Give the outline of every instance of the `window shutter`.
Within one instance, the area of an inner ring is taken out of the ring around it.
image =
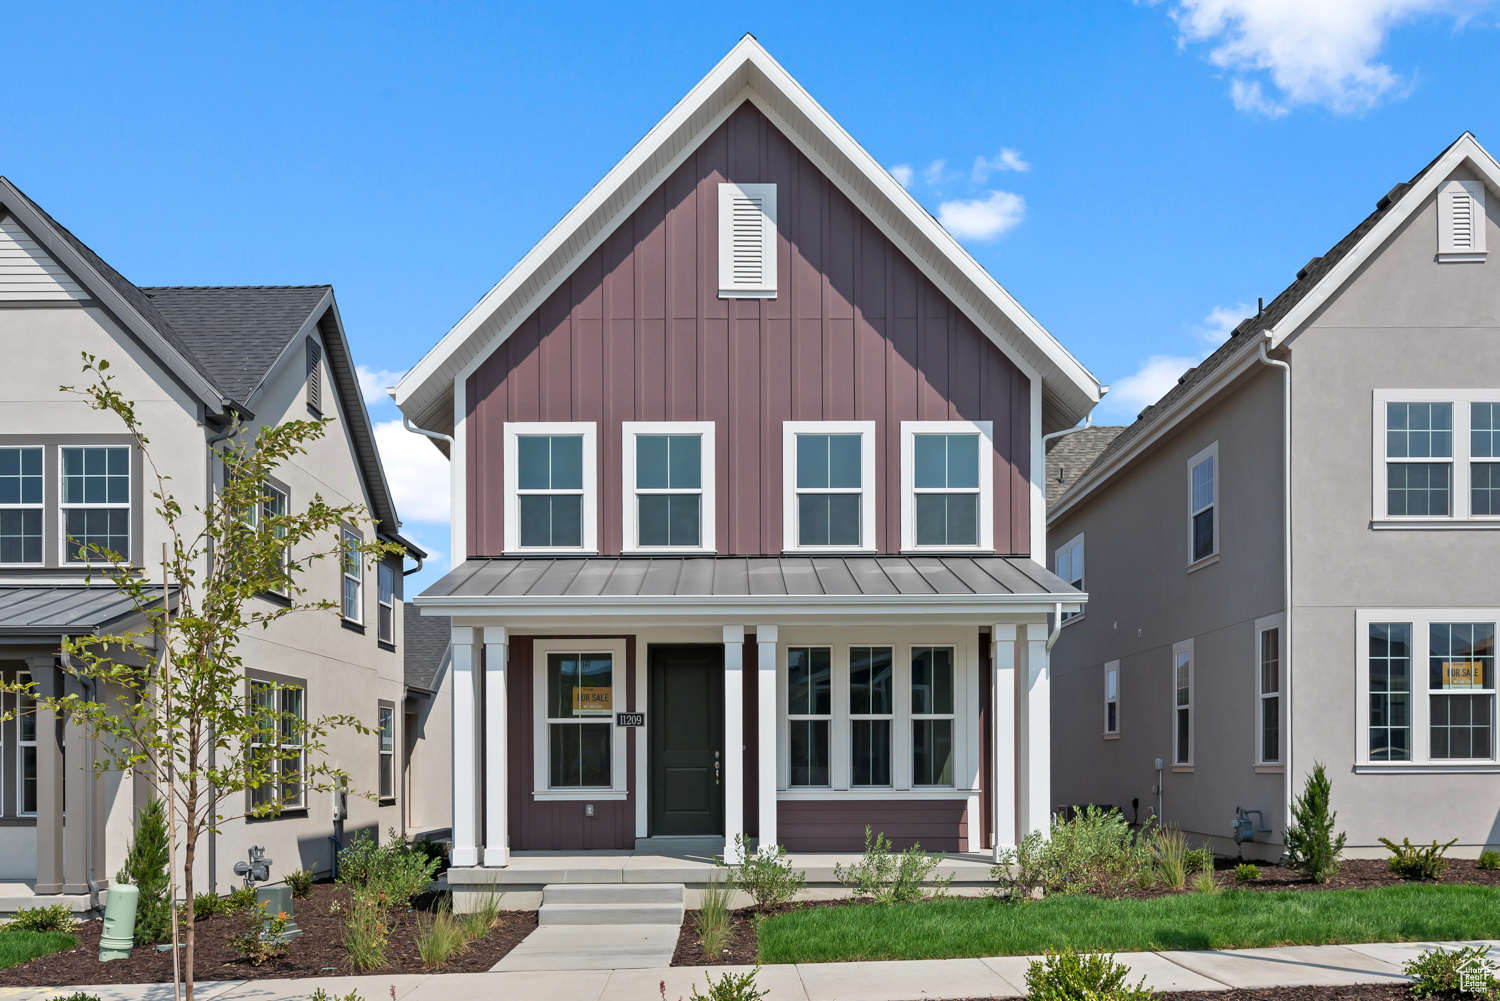
[[[1485,254],[1485,190],[1482,182],[1467,180],[1450,180],[1439,189],[1438,204],[1439,238],[1439,260],[1468,261],[1483,261]]]
[[[320,364],[322,356],[321,345],[313,338],[309,337],[306,343],[306,361],[307,365],[306,398],[307,407],[315,414],[321,415],[321,368]]]
[[[719,187],[719,292],[720,298],[774,298],[776,294],[776,184],[739,184],[721,183]]]

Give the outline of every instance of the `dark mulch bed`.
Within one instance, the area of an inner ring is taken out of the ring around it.
[[[329,913],[333,901],[346,906],[350,895],[343,888],[327,883],[315,885],[310,900],[295,900],[295,919],[304,934],[291,942],[288,956],[256,967],[241,959],[228,938],[243,932],[242,922],[235,916],[221,915],[196,924],[195,973],[198,981],[285,978],[352,973],[342,944],[343,916]],[[136,948],[130,958],[103,963],[97,962],[101,921],[89,921],[74,931],[80,946],[0,971],[0,987],[51,987],[78,984],[111,984],[169,982],[173,979],[172,956],[153,947]],[[535,911],[503,911],[494,930],[440,967],[439,972],[478,972],[488,970],[538,925]],[[400,916],[392,926],[387,953],[389,966],[370,973],[407,973],[434,972],[422,964],[416,948],[417,911]]]
[[[1411,1001],[1406,986],[1368,984],[1364,985],[1290,987],[1209,991],[1163,992],[1157,996],[1164,1001]],[[983,999],[966,998],[961,1001],[983,1001]]]
[[[752,908],[731,912],[731,929],[728,942],[719,956],[706,956],[696,930],[699,911],[687,911],[672,960],[671,966],[753,965],[758,962],[758,942]]]
[[[1390,871],[1385,859],[1355,859],[1343,861],[1338,875],[1325,884],[1312,884],[1300,872],[1277,865],[1256,863],[1260,869],[1260,879],[1239,884],[1246,887],[1273,890],[1312,890],[1367,889],[1400,884],[1406,882]],[[1450,859],[1439,883],[1470,884],[1500,887],[1500,870],[1485,870],[1479,868],[1477,859]],[[1233,881],[1236,861],[1221,859],[1216,862],[1219,879]]]

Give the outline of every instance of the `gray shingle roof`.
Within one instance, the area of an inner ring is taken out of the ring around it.
[[[1125,430],[1125,426],[1096,426],[1078,430],[1047,443],[1046,464],[1046,503],[1049,508],[1064,494],[1069,486],[1080,478],[1091,466],[1100,453],[1120,434]]]
[[[430,692],[436,691],[440,683],[441,675],[448,662],[451,636],[451,619],[446,616],[424,616],[416,605],[408,602],[403,605],[403,655],[405,683],[408,687]]]
[[[1011,595],[1075,595],[1080,593],[1030,558],[990,556],[770,556],[764,557],[642,558],[638,557],[469,559],[422,593],[424,597],[563,597],[567,596],[662,597],[808,596]]]
[[[113,587],[30,585],[0,587],[0,635],[44,636],[93,633],[134,615],[136,611],[129,598]],[[160,587],[153,591],[160,596]]]

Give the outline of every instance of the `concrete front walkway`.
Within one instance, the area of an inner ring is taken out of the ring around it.
[[[668,1001],[689,995],[694,984],[703,990],[705,973],[743,972],[747,967],[683,968],[341,977],[199,983],[197,1001],[304,1001],[317,986],[341,998],[353,990],[365,1001],[489,1001],[496,998],[524,998],[528,1001],[659,1001],[659,983],[665,982]],[[1118,958],[1133,969],[1132,981],[1144,976],[1148,987],[1163,991],[1404,982],[1400,964],[1433,946],[1490,945],[1500,954],[1500,939],[1486,942],[1408,943],[1294,947],[1240,950],[1118,954]],[[922,999],[1003,998],[1023,996],[1028,957],[763,966],[757,983],[771,992],[765,1001],[918,1001]],[[172,984],[43,989],[7,988],[0,992],[7,1000],[41,1001],[85,990],[105,1001],[172,1001]]]

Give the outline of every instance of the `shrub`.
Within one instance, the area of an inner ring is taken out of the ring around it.
[[[284,878],[286,885],[291,889],[293,898],[306,899],[310,898],[315,877],[315,873],[302,869],[298,869],[286,874]]]
[[[1406,962],[1403,966],[1403,972],[1415,980],[1410,989],[1411,997],[1418,999],[1465,994],[1471,996],[1493,998],[1500,983],[1496,978],[1497,967],[1488,958],[1489,946],[1469,946],[1452,951],[1439,948],[1423,952],[1417,959]]]
[[[1212,851],[1206,848],[1188,850],[1184,857],[1184,868],[1188,874],[1193,874],[1214,871],[1215,861]]]
[[[1126,822],[1121,812],[1088,806],[1067,821],[1054,821],[1050,838],[1043,850],[1044,868],[1047,873],[1047,889],[1065,893],[1093,893],[1116,898],[1138,883],[1141,870],[1149,867],[1150,859],[1143,840]]]
[[[1286,828],[1284,836],[1288,865],[1300,871],[1315,883],[1326,883],[1339,872],[1340,857],[1347,835],[1333,832],[1337,813],[1330,810],[1331,786],[1323,763],[1315,763],[1313,771],[1308,777],[1302,793],[1294,801],[1292,810],[1293,820]]]
[[[1441,845],[1434,839],[1430,846],[1414,845],[1406,837],[1399,846],[1387,838],[1378,838],[1392,854],[1387,860],[1389,869],[1403,879],[1434,880],[1440,879],[1447,866],[1447,860],[1444,856],[1447,849],[1457,842],[1457,838]]]
[[[725,973],[717,983],[709,974],[705,973],[708,989],[708,994],[700,994],[695,985],[693,989],[690,1001],[758,1001],[770,993],[769,989],[756,989],[755,980],[760,968],[758,963],[752,971],[742,974]],[[665,999],[665,986],[663,981],[660,990]]]
[[[878,903],[901,903],[923,899],[924,884],[930,884],[936,896],[943,896],[953,877],[932,877],[932,871],[946,857],[944,852],[934,856],[923,853],[918,842],[899,853],[894,852],[888,838],[866,825],[865,849],[860,861],[846,869],[841,864],[835,864],[835,879],[853,889],[855,896],[872,898]]]
[[[19,910],[15,917],[4,926],[6,931],[60,932],[67,933],[73,931],[80,922],[73,914],[70,905],[66,903],[58,903],[50,906]]]
[[[469,943],[462,921],[452,913],[448,900],[444,898],[435,914],[419,919],[416,941],[417,951],[424,964],[433,967],[439,967],[453,956],[461,952]]]
[[[232,890],[221,900],[221,913],[231,913],[255,907],[257,902],[257,892],[254,887],[242,886]]]
[[[230,940],[243,959],[257,966],[272,958],[279,958],[287,955],[289,945],[284,933],[290,916],[285,912],[270,913],[264,903],[257,903],[241,912],[244,930],[240,935],[231,936]]]
[[[309,997],[309,1001],[365,1001],[357,990],[352,990],[346,995],[341,996],[328,993],[323,987],[317,987]]]
[[[696,929],[705,958],[713,958],[719,956],[730,935],[731,917],[729,905],[732,888],[722,879],[711,878],[703,891],[701,905],[696,921]]]
[[[163,801],[153,795],[137,813],[133,839],[128,845],[124,863],[116,878],[119,882],[136,886],[139,892],[133,935],[134,946],[144,946],[167,940],[171,919],[171,903],[169,899],[169,843]]]
[[[427,889],[440,861],[423,852],[410,850],[407,842],[392,829],[386,844],[380,845],[368,834],[357,835],[338,855],[338,882],[353,888],[369,889],[384,895],[390,907],[406,908],[416,895]]]
[[[1258,866],[1248,863],[1243,863],[1236,866],[1235,871],[1236,879],[1240,881],[1249,881],[1258,880],[1261,874]]]
[[[1198,871],[1192,879],[1192,887],[1195,892],[1202,893],[1217,893],[1220,888],[1212,872],[1208,871]]]
[[[1079,954],[1070,948],[1058,953],[1049,952],[1042,961],[1031,961],[1025,976],[1028,1001],[1077,1001],[1082,998],[1091,1001],[1149,1001],[1157,996],[1145,987],[1144,976],[1134,988],[1126,981],[1130,970],[1111,955],[1088,953]]]
[[[1180,890],[1185,888],[1188,874],[1186,859],[1188,852],[1186,837],[1180,830],[1165,828],[1156,830],[1150,841],[1150,850],[1156,874],[1169,889]]]
[[[1483,870],[1495,870],[1500,869],[1500,851],[1491,849],[1487,849],[1481,852],[1478,861],[1478,867]]]
[[[70,995],[57,997],[52,1001],[102,1001],[98,996],[89,994],[79,991]]]
[[[195,894],[193,899],[192,906],[195,922],[201,922],[228,909],[226,900],[211,892],[203,891]],[[186,903],[181,906],[181,910],[186,910]]]
[[[446,870],[449,866],[449,842],[426,840],[417,840],[407,844],[406,851],[434,860],[438,863],[434,871],[439,872]]]
[[[998,862],[990,871],[990,878],[998,883],[997,896],[1012,902],[1021,902],[1040,895],[1045,891],[1047,882],[1047,842],[1041,831],[1032,831],[1024,837],[1016,848],[1003,851]]]
[[[776,845],[773,849],[765,848],[758,852],[752,852],[747,839],[742,835],[736,835],[736,843],[742,863],[730,867],[729,887],[746,892],[754,901],[756,909],[763,912],[771,907],[791,901],[805,884],[805,872],[793,872],[784,846]],[[725,866],[722,857],[715,857],[716,865]]]

